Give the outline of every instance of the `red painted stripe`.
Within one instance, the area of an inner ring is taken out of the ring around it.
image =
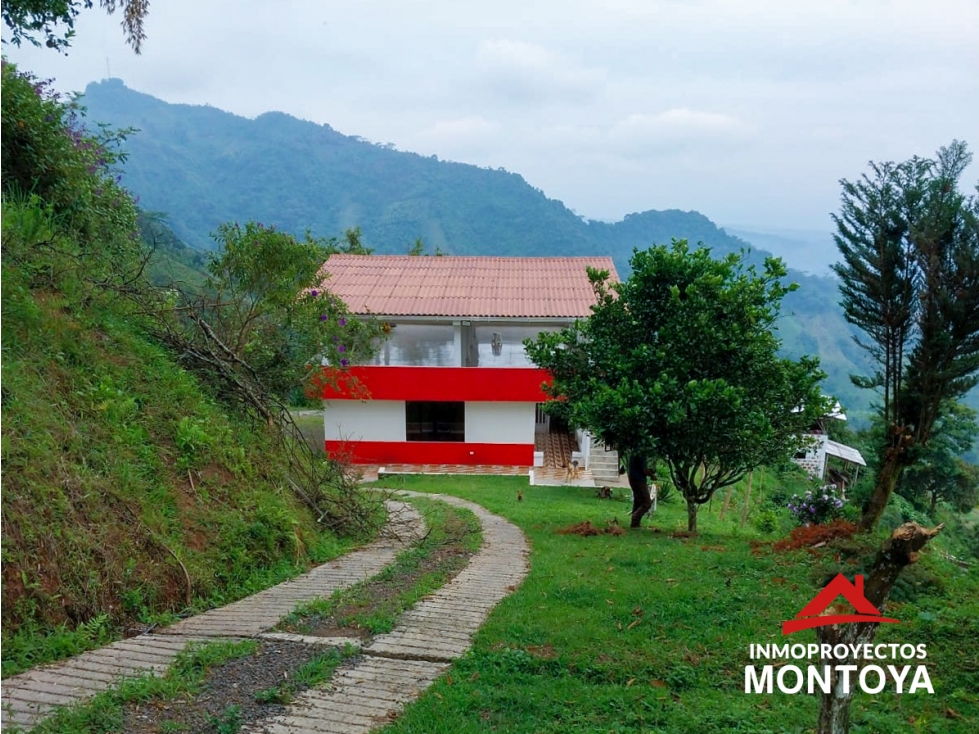
[[[854,615],[828,615],[783,621],[783,636],[799,631],[816,627],[829,626],[843,623],[860,622],[883,623],[900,623],[897,619],[874,615],[852,614]]]
[[[362,399],[366,397],[377,400],[531,402],[543,402],[548,399],[542,389],[542,384],[552,381],[547,371],[535,368],[400,367],[380,366],[357,366],[341,373],[341,379],[328,381],[337,384],[323,386],[321,397],[325,399]]]
[[[325,445],[327,455],[344,458],[355,464],[445,464],[480,465],[533,466],[534,444],[502,444],[439,442],[414,442],[340,441],[326,440]]]

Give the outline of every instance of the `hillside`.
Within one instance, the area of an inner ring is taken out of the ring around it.
[[[2,611],[3,676],[141,631],[181,613],[230,602],[341,553],[352,542],[327,529],[297,496],[280,488],[288,485],[289,468],[278,436],[264,423],[237,414],[149,336],[143,247],[139,234],[152,239],[152,222],[139,222],[134,204],[116,184],[112,153],[74,128],[71,110],[36,88],[32,79],[3,64],[2,351],[3,572]],[[194,274],[195,256],[173,241],[159,243],[168,257],[149,266],[167,269],[182,256],[186,274]]]
[[[128,139],[125,184],[140,196],[142,208],[166,213],[177,236],[194,248],[213,248],[210,235],[221,222],[251,218],[297,233],[309,229],[319,236],[333,236],[348,227],[360,226],[366,243],[380,253],[403,253],[418,238],[451,254],[611,255],[620,271],[627,272],[631,249],[678,238],[701,241],[724,253],[740,249],[746,242],[730,236],[699,212],[654,211],[632,214],[615,223],[583,220],[562,204],[529,185],[520,175],[394,150],[274,111],[250,120],[206,106],[173,105],[129,89],[118,79],[89,85],[82,100],[91,120],[139,130]]]
[[[333,236],[350,227],[361,227],[366,244],[381,253],[403,253],[420,236],[428,246],[454,254],[538,255],[611,255],[621,276],[626,275],[632,250],[680,238],[709,245],[719,254],[740,250],[749,244],[731,236],[700,213],[671,210],[634,213],[615,223],[582,220],[558,200],[549,199],[517,174],[445,161],[388,148],[274,111],[250,120],[206,106],[173,105],[127,88],[119,79],[90,84],[83,98],[90,119],[139,130],[126,141],[125,185],[139,196],[142,208],[163,213],[177,236],[196,249],[214,247],[209,235],[221,222],[248,219],[272,223],[288,231]],[[804,286],[786,299],[782,333],[786,354],[818,353],[829,376],[827,387],[857,416],[868,409],[868,397],[852,386],[847,375],[864,371],[864,358],[839,310],[835,280],[790,271],[790,277]],[[758,249],[753,256],[759,262],[766,253]]]

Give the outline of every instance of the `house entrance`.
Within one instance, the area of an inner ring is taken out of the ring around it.
[[[577,441],[574,434],[570,431],[567,422],[563,419],[545,414],[542,408],[542,404],[538,403],[535,412],[535,450],[544,453],[544,466],[556,469],[562,469],[568,465],[572,452],[578,451]]]

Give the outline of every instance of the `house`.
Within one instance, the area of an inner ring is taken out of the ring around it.
[[[817,420],[806,434],[807,446],[793,457],[793,461],[804,468],[811,475],[821,480],[838,485],[843,492],[856,481],[860,467],[867,464],[858,450],[830,439],[828,427],[831,420],[847,421],[846,417],[838,401],[831,412]]]
[[[382,319],[389,334],[371,363],[351,367],[349,372],[371,395],[367,401],[342,385],[323,388],[325,443],[328,454],[346,453],[354,463],[379,465],[400,464],[498,465],[528,467],[569,461],[571,451],[577,451],[584,466],[591,458],[612,465],[605,471],[615,471],[619,462],[582,431],[575,435],[543,413],[540,406],[548,399],[542,388],[549,375],[530,363],[522,342],[544,331],[556,331],[590,315],[596,297],[587,275],[587,267],[608,271],[617,280],[613,263],[609,257],[562,257],[550,258],[437,256],[333,255],[324,266],[322,287],[341,298],[352,313]]]

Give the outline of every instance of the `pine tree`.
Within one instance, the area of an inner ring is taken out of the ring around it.
[[[918,462],[944,406],[960,397],[979,382],[979,201],[959,191],[959,180],[972,159],[965,142],[955,141],[939,151],[935,160],[915,158],[902,163],[871,164],[871,173],[854,182],[843,180],[841,213],[834,216],[838,232],[834,238],[844,260],[832,267],[841,280],[842,305],[847,319],[862,330],[867,337],[856,341],[868,351],[877,368],[872,376],[852,376],[858,386],[882,391],[879,412],[884,429],[874,489],[861,518],[861,529],[875,528],[904,470]]]

